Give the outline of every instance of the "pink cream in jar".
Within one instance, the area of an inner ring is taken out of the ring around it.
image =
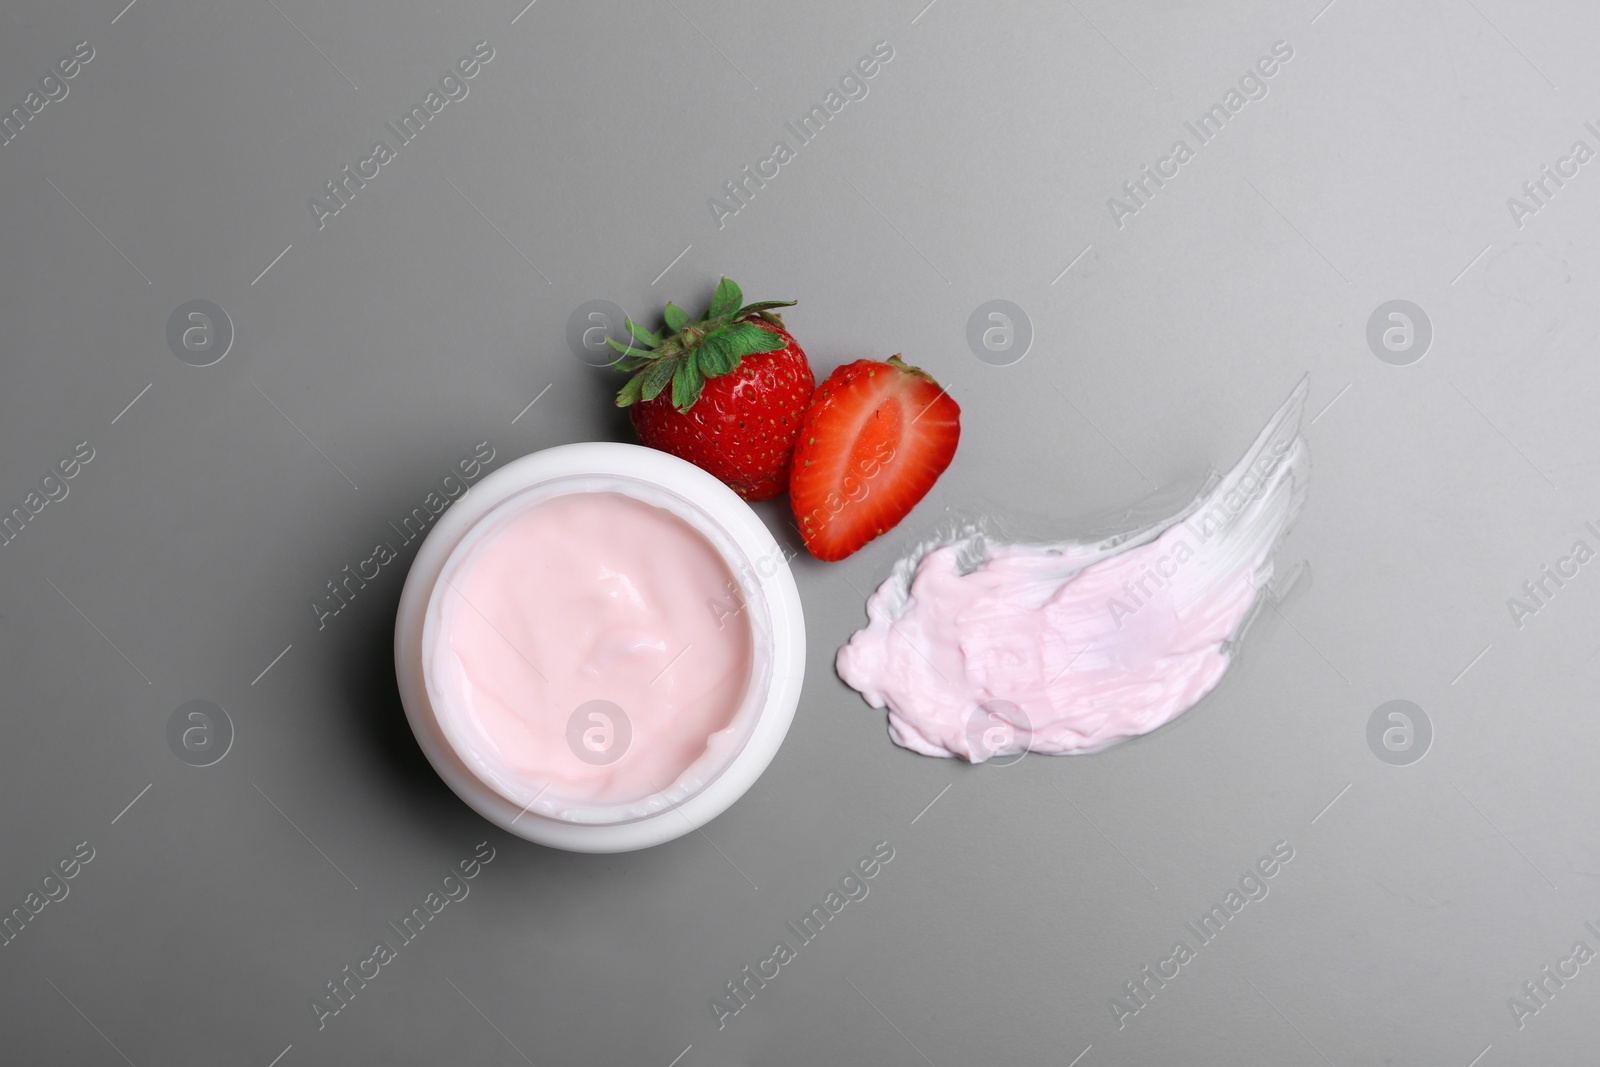
[[[459,557],[440,593],[440,636],[431,663],[439,687],[452,697],[454,726],[520,782],[545,784],[559,798],[595,806],[625,805],[659,793],[681,777],[729,728],[751,678],[752,636],[729,565],[705,537],[673,513],[619,492],[567,493],[511,509]]]

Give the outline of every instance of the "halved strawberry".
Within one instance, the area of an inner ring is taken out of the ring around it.
[[[613,365],[634,375],[618,393],[617,404],[627,408],[641,443],[676,455],[710,472],[745,499],[758,502],[781,494],[787,486],[791,452],[816,381],[805,354],[773,309],[792,305],[794,301],[767,301],[745,305],[739,287],[725,276],[718,285],[709,310],[698,321],[670,302],[663,312],[668,331],[663,337],[630,320],[626,325],[635,344],[610,344],[623,355]]]
[[[863,359],[837,368],[817,389],[804,420],[794,454],[789,486],[792,505],[805,545],[818,559],[832,561],[844,558],[900,522],[924,496],[951,461],[960,438],[959,407],[930,375],[895,356],[886,362]]]

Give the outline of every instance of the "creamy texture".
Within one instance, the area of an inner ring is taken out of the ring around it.
[[[432,678],[441,691],[434,711],[459,737],[482,758],[473,770],[512,798],[545,792],[560,804],[614,805],[635,801],[668,789],[729,726],[751,678],[752,634],[728,565],[714,546],[688,523],[663,509],[616,492],[572,492],[522,506],[487,530],[444,575],[437,637],[429,651]]]
[[[1298,431],[1307,385],[1303,379],[1238,464],[1210,485],[1180,514],[1143,530],[1092,543],[997,544],[981,531],[918,553],[903,562],[867,601],[869,621],[837,654],[837,673],[874,707],[888,707],[890,734],[895,743],[927,755],[982,760],[1029,751],[1054,754],[1091,752],[1158,728],[1193,706],[1219,682],[1273,572],[1272,555],[1306,499],[1309,459]]]

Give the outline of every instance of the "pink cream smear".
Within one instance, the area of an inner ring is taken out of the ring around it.
[[[550,791],[567,802],[600,805],[623,804],[656,794],[672,785],[731,724],[752,674],[752,633],[746,620],[706,609],[729,598],[734,578],[719,551],[682,518],[620,492],[571,492],[525,506],[487,533],[448,574],[431,668],[447,698],[435,710],[489,759],[482,766],[509,780],[489,783],[514,794]]]
[[[1299,430],[1308,383],[1303,379],[1235,467],[1209,484],[1180,514],[1142,530],[1094,542],[998,543],[980,531],[921,551],[902,561],[866,603],[870,623],[837,652],[836,672],[873,707],[888,707],[892,741],[921,754],[980,762],[1005,755],[1087,753],[1150,732],[1187,711],[1219,683],[1273,573],[1272,557],[1306,499],[1310,461]]]

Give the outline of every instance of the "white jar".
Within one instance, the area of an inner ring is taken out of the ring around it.
[[[755,782],[776,753],[792,721],[805,671],[805,634],[801,602],[785,554],[755,512],[729,488],[699,468],[666,453],[635,445],[595,442],[560,446],[521,457],[482,479],[442,514],[420,547],[401,595],[395,634],[396,669],[401,698],[417,741],[438,774],[475,811],[509,832],[535,842],[572,851],[621,852],[660,844],[700,827],[724,811]],[[737,585],[753,643],[748,686],[727,728],[717,733],[704,755],[658,793],[628,804],[596,806],[561,796],[558,784],[531,782],[507,767],[468,729],[430,666],[439,639],[442,580],[498,518],[541,499],[583,492],[620,493],[671,512],[694,528],[721,554]]]

